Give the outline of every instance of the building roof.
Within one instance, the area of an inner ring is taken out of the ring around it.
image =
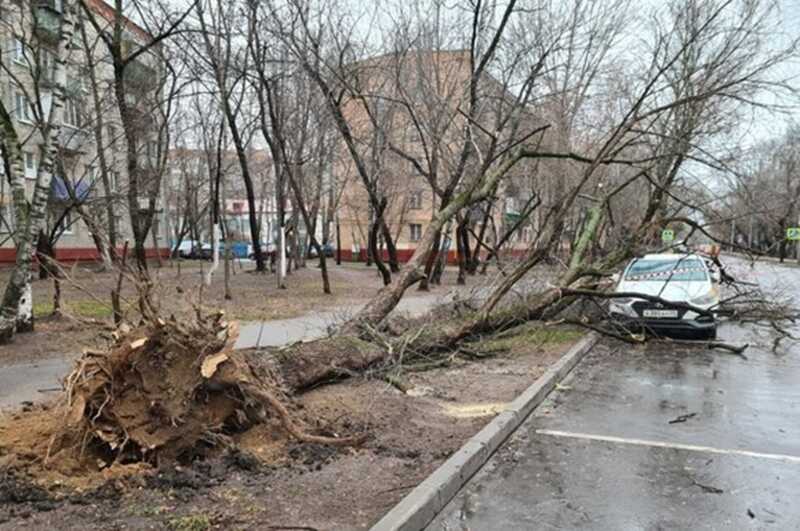
[[[115,8],[109,5],[103,0],[86,0],[86,4],[96,13],[104,18],[108,22],[112,24],[114,23],[116,15]],[[122,16],[123,22],[127,30],[134,34],[145,42],[152,40],[153,36],[146,30],[127,17]]]

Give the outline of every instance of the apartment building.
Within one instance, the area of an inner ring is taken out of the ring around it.
[[[350,66],[351,83],[363,96],[344,103],[344,112],[349,122],[378,195],[386,199],[385,219],[401,260],[409,259],[440,204],[438,193],[458,163],[466,118],[459,110],[466,109],[471,71],[470,54],[467,50],[447,51],[413,50],[400,54],[390,54],[364,60]],[[342,144],[334,172],[342,192],[338,215],[343,258],[355,260],[366,260],[370,222],[375,216],[362,178]],[[502,188],[483,240],[489,243],[519,216],[518,206],[525,191],[520,187]],[[509,98],[497,81],[487,75],[481,80],[479,90],[489,99]],[[492,104],[479,113],[478,121],[492,130],[495,117]],[[449,262],[456,261],[455,224],[451,224],[447,244]],[[532,231],[528,228],[513,238],[507,248],[523,248]],[[467,160],[465,175],[469,175],[478,163],[476,156]],[[468,214],[477,220],[483,217],[480,204]],[[470,236],[471,247],[475,247],[475,238]]]
[[[170,150],[168,158],[168,168],[163,182],[164,218],[169,242],[172,247],[180,240],[192,240],[211,242],[211,215],[212,193],[216,177],[216,156],[201,149],[181,148]],[[219,198],[221,207],[220,214],[225,224],[228,237],[233,241],[250,241],[250,208],[236,151],[228,150],[221,157]],[[270,243],[277,240],[278,211],[271,159],[267,151],[262,149],[253,149],[247,155],[251,177],[254,182],[256,201],[256,216],[263,242]],[[286,206],[287,218],[291,216],[291,201],[287,199]]]
[[[58,0],[0,0],[0,41],[2,48],[0,67],[0,97],[22,144],[26,192],[31,197],[42,155],[42,123],[57,124],[57,134],[54,139],[55,161],[49,200],[45,235],[55,237],[55,257],[62,260],[95,260],[100,257],[95,241],[80,211],[89,215],[105,230],[114,232],[118,245],[132,237],[127,195],[126,151],[121,120],[113,91],[113,69],[108,52],[97,30],[75,3]],[[154,176],[158,169],[159,138],[153,127],[158,95],[159,64],[155,54],[145,52],[125,69],[131,108],[141,116],[141,161]],[[15,260],[13,206],[5,173],[10,170],[4,155],[0,167],[0,264]],[[102,0],[88,0],[93,18],[103,32],[110,32],[116,13]],[[124,19],[123,48],[134,49],[152,38],[149,33],[130,20]],[[157,214],[153,228],[155,236],[147,253],[166,252],[162,229],[161,214]],[[66,43],[61,34],[66,15],[74,23],[71,37]],[[58,84],[64,87],[63,105],[55,104],[53,94]],[[56,69],[56,52],[60,48],[64,69]]]

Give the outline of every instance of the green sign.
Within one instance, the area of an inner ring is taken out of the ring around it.
[[[800,227],[793,227],[791,228],[787,228],[786,236],[788,240],[796,241],[800,240]]]
[[[662,236],[662,241],[666,243],[674,241],[675,237],[675,234],[673,230],[667,229],[662,231],[661,238]]]

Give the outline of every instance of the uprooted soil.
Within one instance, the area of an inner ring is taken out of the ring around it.
[[[493,356],[476,362],[452,356],[449,365],[425,371],[398,373],[392,385],[381,379],[356,378],[308,391],[288,401],[267,377],[235,364],[235,372],[222,371],[220,382],[230,384],[215,399],[196,392],[165,401],[188,417],[193,408],[230,398],[219,417],[199,419],[205,429],[169,428],[169,415],[159,409],[157,423],[136,431],[141,421],[123,425],[130,440],[122,446],[121,432],[103,431],[104,419],[124,417],[122,409],[97,410],[97,386],[72,383],[76,393],[96,389],[78,416],[73,400],[66,416],[79,417],[93,441],[82,449],[94,462],[80,461],[69,445],[53,445],[52,433],[64,433],[65,417],[53,415],[55,406],[34,408],[0,419],[0,529],[172,529],[176,530],[231,529],[348,529],[368,527],[541,374],[577,336],[577,332],[560,329],[537,329],[529,326],[471,348]],[[290,421],[319,437],[340,438],[365,432],[369,437],[363,444],[349,446],[301,442],[290,434],[283,417],[274,413],[238,418],[248,398],[245,380],[271,392],[291,411]],[[227,351],[224,338],[191,361],[192,374],[201,374],[202,362]],[[167,386],[208,390],[202,380],[193,380],[189,384],[172,382]],[[218,439],[201,444],[200,432],[217,434]],[[156,437],[156,427],[167,431],[172,437]],[[169,371],[160,375],[162,384],[169,381]],[[215,365],[215,375],[227,362]],[[230,426],[236,417],[243,424]],[[47,465],[41,457],[50,453]],[[147,378],[159,379],[154,371]],[[129,335],[122,342],[130,346]]]

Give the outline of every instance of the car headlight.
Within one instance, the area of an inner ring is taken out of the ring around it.
[[[621,298],[617,299],[611,299],[609,306],[609,311],[613,313],[617,313],[625,315],[631,317],[637,317],[636,311],[632,308],[631,304],[634,299],[628,298]]]
[[[635,299],[629,298],[614,298],[616,299],[611,299],[611,303],[613,304],[620,305],[627,305],[631,303]]]
[[[716,294],[710,292],[709,294],[699,297],[692,299],[689,301],[691,305],[701,307],[710,305],[716,303],[717,299]]]

